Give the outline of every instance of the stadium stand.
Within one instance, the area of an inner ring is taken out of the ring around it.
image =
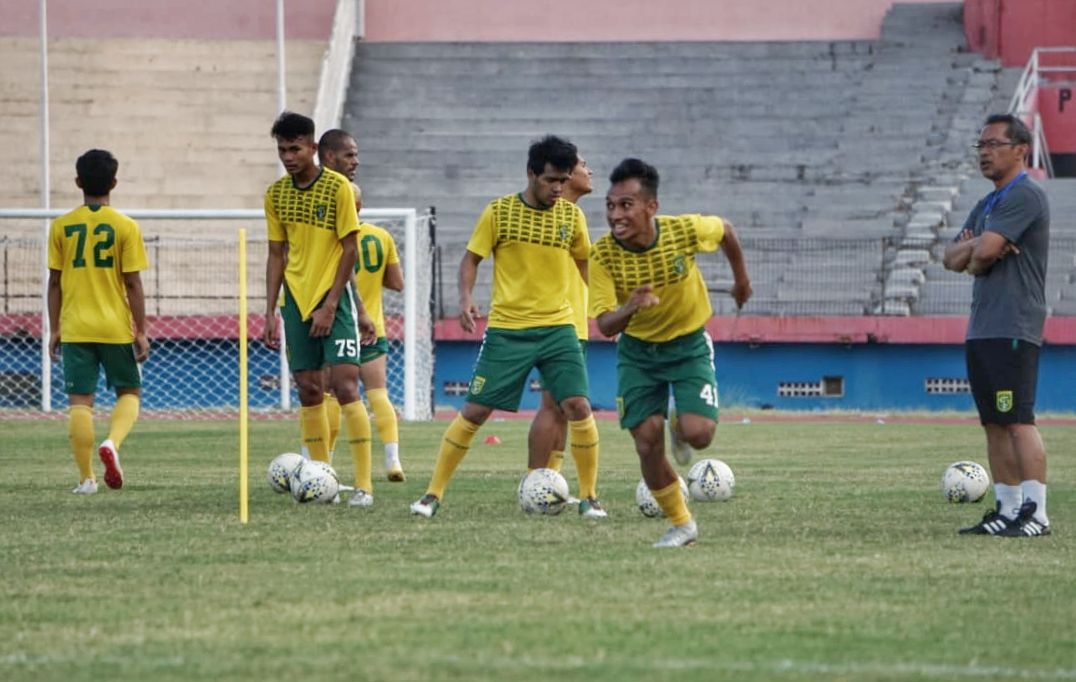
[[[488,199],[523,187],[526,145],[549,131],[573,139],[596,173],[595,196],[581,200],[595,237],[605,228],[603,195],[608,170],[625,155],[641,156],[663,172],[662,212],[714,212],[732,219],[745,241],[757,293],[746,312],[755,315],[913,313],[922,295],[928,302],[948,292],[924,286],[934,269],[932,251],[974,159],[968,147],[991,103],[1011,93],[1009,78],[997,63],[966,51],[959,4],[895,5],[885,17],[879,41],[728,43],[358,43],[343,126],[359,132],[364,192],[379,204],[436,206],[446,279],[450,282],[475,219]],[[719,269],[706,272],[717,314],[732,313],[725,291],[730,277]],[[488,297],[491,268],[481,268],[476,293]],[[455,296],[447,295],[443,313],[454,315]]]
[[[82,198],[73,182],[75,158],[92,145],[112,150],[122,164],[116,199],[127,208],[259,208],[265,188],[278,174],[268,130],[276,105],[276,48],[273,40],[189,40],[110,38],[106,40],[67,37],[49,40],[49,67],[52,206],[75,206]],[[0,106],[6,124],[0,130],[0,142],[10,159],[25,159],[25,164],[7,163],[0,170],[0,206],[39,206],[39,176],[36,160],[39,153],[39,44],[35,38],[0,37],[0,59],[5,64]],[[289,40],[286,47],[288,102],[300,112],[313,109],[325,40]]]

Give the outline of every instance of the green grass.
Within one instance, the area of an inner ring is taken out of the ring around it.
[[[1076,427],[1042,427],[1051,460],[1050,514],[1055,535],[1041,539],[958,538],[954,530],[979,518],[985,505],[947,505],[937,489],[942,469],[957,458],[985,462],[982,434],[975,425],[788,423],[721,424],[712,454],[726,460],[737,473],[737,495],[728,503],[694,504],[702,538],[694,549],[651,550],[666,521],[646,519],[634,509],[633,492],[640,475],[629,439],[611,423],[602,423],[601,491],[612,518],[584,523],[574,514],[530,519],[517,510],[514,489],[525,464],[526,422],[491,422],[457,473],[438,516],[429,521],[408,516],[407,504],[422,494],[445,422],[402,426],[402,456],[410,478],[405,484],[377,483],[373,510],[295,505],[266,486],[263,469],[272,455],[295,447],[295,423],[253,423],[250,524],[238,524],[236,431],[234,423],[139,423],[124,449],[126,488],[85,498],[69,494],[77,479],[62,422],[4,422],[0,481],[0,680],[254,680],[315,679],[379,680],[837,680],[1076,679],[1076,461]],[[490,433],[504,439],[498,447],[479,444]],[[346,482],[352,479],[347,458],[337,464]],[[574,490],[574,467],[565,465]]]

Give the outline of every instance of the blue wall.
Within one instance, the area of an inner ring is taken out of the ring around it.
[[[803,410],[843,409],[860,410],[974,410],[971,394],[926,394],[925,383],[927,378],[962,379],[966,377],[963,345],[841,344],[803,344],[781,343],[764,344],[716,343],[716,368],[722,406]],[[1076,346],[1047,346],[1041,352],[1036,411],[1076,412]],[[438,342],[435,377],[435,404],[460,407],[464,396],[445,394],[445,382],[468,382],[479,345],[471,342]],[[605,341],[589,345],[588,358],[592,402],[597,409],[615,409],[615,345]],[[777,390],[779,382],[819,382],[824,377],[843,377],[843,397],[781,397]],[[535,409],[538,404],[538,390],[526,390],[520,409]]]
[[[799,410],[841,409],[858,410],[972,410],[974,406],[970,394],[927,394],[923,385],[927,378],[961,379],[965,377],[963,346],[956,345],[732,343],[716,345],[717,375],[722,405]],[[196,342],[174,341],[155,342],[150,360],[145,365],[144,409],[233,407],[238,399],[235,340],[201,341]],[[0,340],[0,407],[33,407],[39,404],[39,345],[32,339]],[[1037,411],[1076,412],[1076,346],[1046,346],[1041,353]],[[478,349],[477,342],[437,342],[433,400],[437,406],[462,406],[463,394],[446,394],[446,382],[465,389]],[[615,409],[615,345],[605,342],[590,343],[588,358],[592,402],[597,409]],[[278,399],[276,355],[259,344],[251,344],[250,397],[252,409],[273,407]],[[842,397],[782,397],[777,392],[778,382],[818,382],[824,377],[843,377]],[[65,407],[60,366],[53,365],[53,400],[56,407]],[[536,409],[539,395],[536,385],[526,391],[520,409]],[[103,392],[103,378],[98,399],[103,406],[112,403],[111,392]],[[393,388],[392,401],[402,404],[399,388]],[[390,353],[398,356],[403,350],[394,343]],[[181,372],[167,372],[165,367],[182,367]],[[293,405],[299,403],[293,390]]]

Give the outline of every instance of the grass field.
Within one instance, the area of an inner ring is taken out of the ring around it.
[[[69,494],[76,477],[62,422],[4,422],[0,460],[0,574],[0,680],[713,680],[1076,680],[1076,426],[1042,427],[1050,457],[1052,538],[1018,539],[957,537],[956,529],[979,518],[985,505],[947,505],[937,489],[942,469],[957,458],[984,462],[983,437],[973,421],[965,424],[723,423],[711,454],[726,460],[737,473],[736,495],[729,503],[693,504],[702,537],[694,548],[660,551],[649,548],[667,522],[645,518],[634,509],[633,492],[640,475],[628,437],[604,421],[600,489],[612,518],[586,523],[573,513],[547,518],[526,518],[516,507],[515,487],[525,465],[525,422],[490,422],[478,436],[499,435],[502,445],[476,445],[458,472],[437,517],[429,521],[409,516],[407,505],[424,491],[444,422],[402,425],[402,454],[410,478],[403,484],[377,483],[373,510],[295,505],[264,484],[264,467],[275,453],[294,448],[295,424],[254,423],[251,436],[251,519],[247,526],[238,524],[236,431],[233,423],[141,422],[123,449],[127,486],[86,498]],[[350,461],[337,462],[345,482],[351,482]],[[565,471],[575,491],[573,465]]]

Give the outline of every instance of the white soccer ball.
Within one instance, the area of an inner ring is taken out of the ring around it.
[[[290,488],[293,499],[299,503],[307,503],[312,502],[326,504],[332,502],[339,492],[339,480],[335,471],[328,463],[312,460],[304,460],[291,476]]]
[[[974,461],[958,461],[948,466],[943,474],[941,486],[942,493],[950,503],[976,503],[982,500],[986,494],[990,485],[990,477],[984,467]]]
[[[556,515],[562,512],[569,502],[569,489],[567,481],[560,473],[552,469],[541,468],[531,471],[522,478],[517,491],[520,508],[527,514]]]
[[[723,461],[716,459],[703,459],[696,462],[690,469],[688,473],[688,487],[692,499],[700,502],[719,501],[727,500],[733,495],[735,484],[735,477],[730,467]]]
[[[267,480],[272,490],[278,493],[289,493],[292,474],[304,460],[299,453],[288,452],[279,455],[270,462],[267,472]]]
[[[643,515],[652,518],[664,518],[666,515],[657,502],[647,485],[645,479],[641,479],[636,488],[635,497],[637,506]],[[678,479],[682,494],[686,502],[689,498],[689,490],[687,484],[682,477],[678,475]]]

